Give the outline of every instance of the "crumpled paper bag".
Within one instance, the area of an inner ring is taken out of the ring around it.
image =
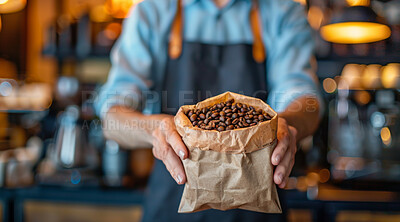
[[[226,92],[193,105],[182,106],[175,117],[175,125],[190,153],[188,158],[183,161],[187,177],[178,212],[187,213],[210,209],[228,210],[236,208],[267,213],[282,213],[276,187],[273,181],[273,167],[270,160],[274,148],[276,144],[276,136],[278,116],[276,112],[262,100],[230,92]],[[218,103],[227,101],[233,98],[236,103],[243,103],[265,111],[274,118],[251,127],[220,132],[213,130],[203,130],[199,128],[194,128],[184,113],[187,110],[208,107]]]

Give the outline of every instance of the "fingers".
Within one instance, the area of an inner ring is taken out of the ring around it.
[[[275,148],[271,157],[271,160],[272,164],[276,166],[276,165],[280,164],[280,163],[282,159],[285,155],[290,144],[290,140],[288,135],[285,136],[279,140],[277,145]]]
[[[176,130],[174,130],[167,133],[166,140],[169,143],[176,154],[177,155],[183,160],[187,158],[188,156],[188,152],[186,147],[182,140],[181,136],[178,134]]]
[[[163,137],[161,137],[153,143],[153,153],[156,158],[162,160],[168,171],[174,179],[178,184],[183,184],[186,182],[186,178],[183,166],[181,161],[172,148],[166,141]]]
[[[178,184],[183,184],[186,182],[186,178],[184,169],[182,163],[180,159],[170,147],[169,148],[169,152],[168,150],[166,158],[163,159],[163,163],[164,163],[167,169],[171,175],[175,180]]]
[[[279,165],[276,167],[274,175],[274,181],[280,188],[284,188],[286,184],[285,184],[291,170],[291,161],[292,155],[288,152],[284,157]]]
[[[296,141],[297,131],[294,127],[288,126],[286,122],[282,121],[278,126],[278,130],[277,135],[278,139],[278,143],[271,157],[271,163],[276,166],[277,166],[275,170],[274,177],[274,181],[280,188],[284,188],[287,184],[288,178],[293,167],[294,163],[295,154],[297,149],[296,146]]]
[[[176,130],[176,128],[172,119],[170,118],[166,118],[162,120],[161,125],[161,129],[164,134],[166,141],[172,148],[176,154],[177,155],[183,160],[187,158],[188,156],[188,152],[186,147],[182,140],[181,136],[180,136]]]

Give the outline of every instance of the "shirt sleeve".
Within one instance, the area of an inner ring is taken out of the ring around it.
[[[95,101],[96,114],[102,118],[110,108],[116,105],[123,105],[138,110],[142,110],[144,102],[142,98],[142,92],[148,91],[153,84],[150,80],[151,71],[153,62],[150,43],[151,37],[151,31],[148,16],[140,3],[131,10],[130,15],[123,23],[123,32],[111,51],[111,61],[112,65],[109,74],[108,79],[101,89]]]
[[[322,105],[322,99],[318,85],[318,80],[315,74],[315,70],[311,64],[313,58],[314,46],[314,42],[311,29],[306,19],[304,9],[300,4],[290,1],[274,1],[278,9],[273,10],[275,14],[272,24],[268,27],[272,37],[268,39],[270,43],[267,49],[268,55],[267,59],[268,81],[268,86],[269,92],[268,103],[278,112],[284,111],[289,104],[299,97],[306,96],[315,97]]]

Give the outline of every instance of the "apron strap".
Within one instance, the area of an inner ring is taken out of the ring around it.
[[[182,49],[182,35],[183,35],[182,31],[182,27],[183,21],[182,23],[183,18],[182,5],[182,0],[178,0],[177,8],[177,12],[175,16],[174,20],[172,24],[172,28],[170,32],[169,44],[169,48],[168,50],[170,58],[175,59],[176,59],[181,55]]]
[[[253,56],[255,61],[259,63],[264,62],[266,58],[266,56],[264,44],[262,38],[262,25],[261,18],[258,7],[258,2],[255,0],[253,0],[253,3],[252,8],[250,14],[250,21],[253,34]]]
[[[255,61],[259,63],[264,62],[266,57],[265,49],[264,44],[262,40],[262,26],[260,14],[258,8],[258,4],[256,0],[253,0],[253,3],[250,14],[250,21],[254,40],[253,47],[253,56]],[[179,58],[182,52],[182,44],[183,40],[182,36],[183,16],[182,4],[182,0],[178,0],[177,7],[177,12],[174,19],[170,33],[168,53],[170,58],[175,59]]]

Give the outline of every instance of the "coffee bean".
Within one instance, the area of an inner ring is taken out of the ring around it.
[[[190,120],[194,128],[200,128],[206,130],[216,130],[221,131],[238,129],[251,126],[254,126],[261,122],[270,120],[271,118],[268,113],[260,109],[256,109],[255,107],[247,105],[248,104],[236,103],[233,99],[226,102],[222,102],[214,105],[210,107],[205,107],[200,109],[186,110],[185,109],[184,113]]]
[[[197,115],[196,114],[192,114],[190,117],[191,122],[192,121],[196,121],[197,117]]]

